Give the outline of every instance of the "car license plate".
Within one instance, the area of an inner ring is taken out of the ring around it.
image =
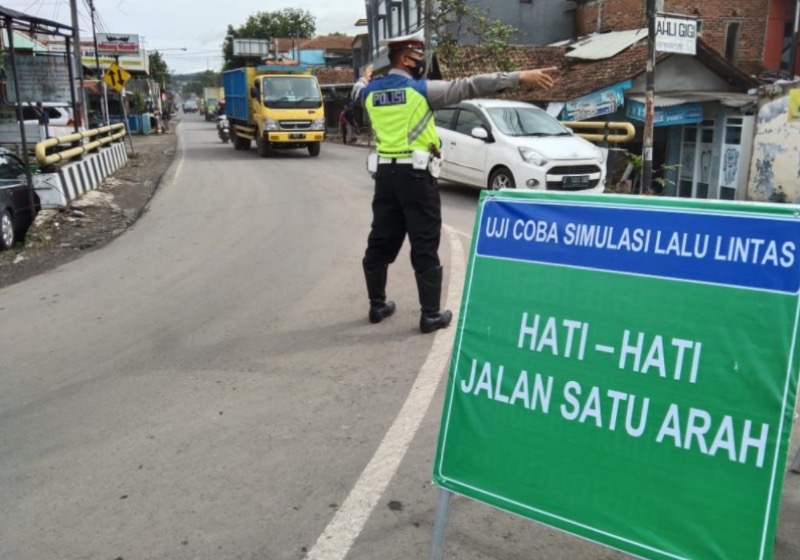
[[[290,139],[305,139],[306,135],[302,133],[292,133],[288,135]]]
[[[589,175],[581,175],[579,176],[567,176],[563,177],[562,181],[562,185],[565,187],[576,188],[589,186]]]

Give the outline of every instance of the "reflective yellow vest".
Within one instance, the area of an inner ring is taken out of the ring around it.
[[[438,147],[440,143],[435,124],[434,117],[427,100],[427,80],[416,80],[397,74],[391,74],[372,80],[363,92],[364,105],[369,115],[376,138],[377,151],[380,156],[392,158],[410,158],[413,150],[422,150],[428,153],[431,143]]]

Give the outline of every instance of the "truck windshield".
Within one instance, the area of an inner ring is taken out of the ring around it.
[[[321,106],[322,101],[315,77],[307,76],[277,76],[264,78],[264,102],[267,107],[276,108],[317,108]]]

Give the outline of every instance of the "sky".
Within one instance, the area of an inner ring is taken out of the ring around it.
[[[229,23],[237,28],[244,23],[249,15],[262,11],[274,11],[289,7],[307,10],[316,18],[317,34],[324,35],[334,32],[356,35],[366,30],[353,25],[356,20],[366,16],[364,0],[104,0],[93,0],[100,24],[97,30],[113,33],[138,34],[146,43],[143,48],[160,50],[170,69],[179,74],[209,69],[218,70],[222,67],[221,46]],[[27,14],[70,24],[70,0],[0,0],[0,6],[17,10]],[[89,0],[76,0],[80,10],[79,20],[82,37],[91,37],[91,22],[88,8]]]

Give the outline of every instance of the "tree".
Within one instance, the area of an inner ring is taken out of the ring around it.
[[[493,61],[498,68],[505,71],[513,70],[514,66],[508,56],[506,47],[518,31],[516,27],[501,22],[491,16],[490,11],[477,7],[470,6],[468,0],[416,0],[417,8],[423,15],[424,22],[435,38],[435,52],[452,61],[459,60],[459,40],[466,32],[477,37],[478,47],[482,54]]]
[[[172,78],[167,64],[159,51],[154,51],[149,54],[149,60],[150,76],[151,80],[163,85],[165,89],[170,89],[172,82]]]
[[[233,40],[238,38],[247,39],[271,39],[281,37],[308,38],[314,36],[316,29],[316,24],[314,16],[306,10],[295,8],[283,8],[285,9],[269,12],[258,12],[248,17],[245,23],[237,28],[229,24],[226,39],[222,46],[223,55],[225,62],[223,70],[241,67],[254,62],[252,58],[242,57],[233,57]]]
[[[221,79],[221,74],[210,70],[208,70],[198,74],[195,74],[189,82],[183,88],[184,93],[194,93],[199,96],[202,96],[205,87],[220,87],[222,82]]]

